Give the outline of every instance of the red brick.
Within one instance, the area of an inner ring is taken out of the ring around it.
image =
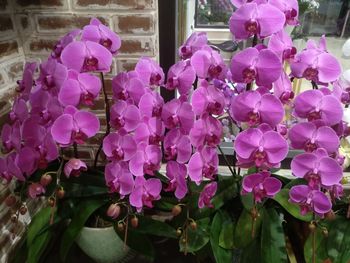
[[[64,6],[64,1],[62,0],[17,0],[16,2],[18,6],[25,7],[37,7],[39,8],[43,6],[48,7],[60,7]]]
[[[49,39],[32,39],[30,43],[29,42],[29,47],[30,51],[35,52],[47,52],[48,55],[50,53],[55,44],[56,44],[57,40]]]
[[[18,52],[18,44],[16,40],[11,40],[4,42],[0,42],[0,58],[4,56],[10,55]]]
[[[153,15],[134,14],[132,15],[123,15],[117,16],[115,20],[115,24],[117,29],[117,32],[123,34],[129,34],[133,33],[137,34],[152,33],[154,32],[154,22]]]
[[[13,25],[11,17],[8,15],[1,15],[0,18],[0,31],[2,31],[2,33],[8,31],[13,31]]]
[[[38,16],[37,20],[38,22],[38,26],[39,30],[46,31],[58,30],[62,29],[67,30],[77,28],[81,28],[89,24],[91,17],[86,17],[74,15],[67,15],[63,16]],[[106,19],[102,17],[98,17],[102,23],[103,23],[107,25],[107,19]]]
[[[155,51],[155,44],[154,40],[150,37],[128,38],[124,37],[122,40],[122,44],[120,50],[120,54],[125,54],[129,55],[133,54],[136,55],[153,56]]]
[[[118,59],[117,62],[117,66],[118,72],[130,71],[134,70],[134,69],[136,65],[138,60],[136,59],[132,60],[128,59]]]
[[[155,8],[155,1],[157,0],[98,0],[100,1],[92,0],[75,0],[74,3],[74,7],[77,8],[95,8],[112,9],[110,8],[117,9],[130,9],[128,10],[134,9],[141,10],[146,9],[150,9]]]

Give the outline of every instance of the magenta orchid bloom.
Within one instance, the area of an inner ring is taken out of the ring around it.
[[[135,141],[132,136],[127,134],[123,136],[117,133],[111,133],[105,137],[103,141],[103,150],[105,154],[109,160],[120,161],[128,161],[135,155],[137,148],[136,142]]]
[[[145,85],[142,80],[138,77],[137,73],[133,72],[129,72],[129,73],[122,72],[115,76],[112,81],[113,97],[116,100],[121,99],[119,100],[124,100],[131,99],[133,103],[138,104],[142,96],[146,93],[146,89]]]
[[[64,169],[64,173],[67,178],[68,178],[71,176],[75,177],[79,177],[82,171],[87,171],[87,167],[86,163],[80,160],[81,159],[72,158],[65,164]]]
[[[192,152],[192,148],[189,137],[187,135],[183,135],[180,130],[181,129],[171,129],[166,135],[164,139],[164,143],[163,145],[165,157],[166,160],[175,160],[179,163],[181,164],[185,163],[190,159]]]
[[[224,80],[227,71],[227,67],[219,53],[209,47],[200,50],[194,53],[191,58],[191,63],[198,77],[203,79],[207,78],[212,79],[219,79]]]
[[[19,121],[16,121],[12,126],[6,123],[4,125],[2,128],[1,135],[1,139],[3,147],[4,152],[10,152],[15,149],[17,152],[20,148],[21,144],[21,125]]]
[[[206,32],[193,32],[191,35],[181,47],[180,45],[179,52],[179,56],[183,59],[189,59],[196,51],[200,50],[207,45],[208,41]]]
[[[15,159],[15,164],[22,172],[25,177],[28,177],[32,175],[39,167],[39,161],[40,157],[38,152],[34,149],[28,146],[24,146],[26,147],[21,148],[18,153]]]
[[[181,101],[183,100],[178,99],[174,99],[164,104],[162,112],[162,119],[166,128],[171,129],[178,127],[179,127],[184,134],[188,134],[191,129],[193,126],[195,117],[194,114],[191,103],[185,102]]]
[[[256,80],[257,85],[262,86],[269,86],[278,79],[281,75],[282,69],[282,65],[280,60],[274,52],[267,49],[259,50],[255,48],[248,48],[236,54],[232,59],[231,66],[232,80],[239,83],[250,83]]]
[[[327,52],[326,47],[326,41],[324,36],[320,39],[320,44],[317,46],[315,42],[310,39],[307,44],[307,48],[302,51],[296,55],[294,61],[291,65],[292,75],[298,78],[304,78],[308,80],[313,81],[317,83],[329,83],[337,80],[341,73],[341,67],[337,59],[332,55]]]
[[[269,1],[267,0],[231,0],[231,3],[237,8],[238,8],[247,3],[249,3],[253,2],[259,5],[260,4],[265,4]]]
[[[129,168],[132,174],[136,176],[136,177],[140,177],[146,174],[150,175],[154,175],[154,172],[160,169],[162,154],[160,147],[155,145],[148,145],[145,143],[140,143],[138,146],[138,150],[134,156],[131,159],[129,163]]]
[[[128,164],[125,162],[110,162],[112,163],[108,163],[105,167],[105,177],[106,183],[109,188],[111,192],[116,192],[120,194],[121,198],[123,198],[127,195],[128,195],[132,192],[134,185],[134,178],[130,171],[129,172]]]
[[[302,149],[308,152],[313,152],[318,148],[322,148],[326,150],[330,155],[338,150],[340,142],[339,143],[339,138],[335,131],[331,128],[327,126],[318,127],[314,124],[309,122],[304,123],[299,123],[295,125],[290,129],[289,134],[289,138],[291,142],[291,146],[296,149]]]
[[[225,99],[224,94],[213,85],[210,85],[207,81],[203,80],[200,83],[198,88],[193,92],[191,100],[192,100],[192,104],[194,113],[198,116],[203,115],[201,114],[208,113],[214,115],[220,115],[223,113],[225,105]]]
[[[25,181],[25,178],[21,170],[16,163],[16,159],[17,155],[14,151],[3,158],[0,157],[0,178],[2,178],[6,183],[10,183],[10,182],[14,176],[17,180],[21,181]]]
[[[305,153],[298,155],[294,157],[291,163],[291,169],[294,175],[299,178],[305,178],[308,182],[310,187],[314,189],[319,189],[320,186],[331,186],[339,183],[343,175],[342,169],[337,161],[328,156],[327,152],[323,149],[318,149],[313,153]]]
[[[61,59],[60,59],[62,51],[66,46],[72,42],[80,35],[81,31],[80,29],[74,29],[62,37],[55,45],[51,54],[51,58],[56,59],[57,59],[58,62],[61,62]]]
[[[191,158],[188,164],[188,172],[190,179],[198,185],[201,183],[204,178],[210,179],[212,180],[217,173],[219,161],[216,149],[217,148],[205,146],[200,150],[194,153]]]
[[[339,100],[335,96],[331,95],[325,95],[322,91],[318,90],[306,90],[297,96],[294,101],[294,113],[296,117],[308,119],[310,121],[318,120],[322,120],[326,125],[334,125],[338,123],[342,120],[343,114],[343,109],[341,104]]]
[[[205,186],[200,194],[198,202],[198,207],[201,209],[205,207],[213,208],[214,207],[212,203],[211,204],[212,199],[215,195],[217,190],[217,183],[215,182],[211,182]]]
[[[127,132],[130,132],[135,130],[139,124],[141,118],[139,109],[134,105],[130,104],[128,104],[124,101],[120,100],[117,100],[115,104],[111,107],[110,112],[110,124],[114,129],[118,130],[122,128]]]
[[[82,31],[82,33],[81,40],[86,41],[92,41],[100,44],[110,51],[113,55],[117,53],[121,46],[121,41],[119,36],[108,28],[108,27],[102,24],[101,21],[96,18],[92,18],[89,25],[85,26]]]
[[[162,109],[164,104],[164,100],[159,93],[160,92],[154,91],[149,91],[151,92],[146,92],[141,98],[139,104],[138,104],[141,115],[141,116],[145,116],[150,118],[153,117],[160,117],[162,112]]]
[[[51,132],[53,139],[63,147],[67,147],[75,142],[78,144],[84,144],[85,140],[95,135],[99,131],[100,125],[99,119],[93,114],[89,112],[85,111],[78,111],[75,107],[71,106],[67,106],[64,111],[64,114],[56,119],[52,126]]]
[[[68,79],[63,83],[58,95],[58,99],[63,106],[69,106],[67,105],[77,106],[81,103],[85,105],[90,106],[94,105],[94,100],[96,100],[98,96],[101,89],[101,83],[100,79],[96,76],[92,75],[88,73],[79,73],[71,69],[68,74]]]
[[[189,137],[190,135],[191,144],[197,148],[201,146],[208,145],[212,147],[216,147],[221,141],[222,132],[222,125],[219,120],[209,115],[204,115],[194,123],[194,125],[190,132]]]
[[[180,95],[188,95],[188,94],[191,89],[194,82],[196,78],[196,73],[194,69],[190,63],[189,64],[189,60],[185,61],[180,61],[175,64],[172,66],[170,68],[167,75],[167,81],[165,86],[168,90],[172,90],[176,89],[179,91]]]
[[[147,180],[143,177],[141,176],[136,178],[134,188],[132,192],[129,197],[130,204],[139,212],[141,211],[143,206],[145,206],[151,208],[153,207],[153,203],[151,203],[155,200],[159,200],[160,198],[160,194],[162,187],[162,185],[159,179],[152,178]]]
[[[282,12],[285,14],[286,24],[290,25],[295,26],[299,24],[298,18],[299,12],[299,5],[297,0],[269,0],[269,4],[270,4],[276,7]]]
[[[180,200],[185,197],[188,191],[187,187],[187,183],[186,179],[187,175],[187,169],[185,165],[184,164],[180,164],[174,161],[171,161],[167,162],[166,170],[166,174],[169,179],[169,185],[163,190],[168,191],[175,191],[175,197]]]
[[[24,67],[22,80],[18,81],[17,80],[18,87],[16,87],[16,91],[20,93],[20,97],[26,101],[27,101],[34,85],[33,78],[35,72],[37,68],[37,63],[35,62],[31,63],[27,62]]]
[[[242,195],[245,195],[252,192],[255,203],[261,203],[265,198],[273,198],[281,189],[282,185],[281,181],[271,176],[270,172],[259,172],[261,173],[250,174],[244,177],[242,183]]]
[[[34,199],[43,194],[46,192],[45,188],[39,183],[33,183],[29,185],[28,190],[28,196],[33,199]]]
[[[38,79],[38,83],[39,81],[42,89],[46,90],[51,92],[51,93],[56,95],[60,89],[63,83],[67,78],[68,74],[67,68],[63,65],[55,60],[51,58],[49,58],[46,62],[41,64],[40,67],[40,75]]]
[[[258,125],[262,123],[266,123],[273,127],[274,127],[282,121],[284,116],[284,109],[282,104],[279,99],[275,96],[270,94],[266,94],[262,95],[257,91],[247,91],[236,96],[232,98],[230,109],[230,112],[233,119],[239,122],[247,122],[250,126],[254,126]]]
[[[246,3],[239,7],[232,15],[229,22],[230,30],[236,40],[243,40],[247,39],[252,36],[256,35],[260,38],[264,38],[269,36],[283,29],[284,25],[286,21],[285,15],[276,7],[270,4],[262,4],[258,5],[257,3],[253,2],[251,3]]]
[[[332,207],[332,205],[328,197],[324,193],[319,190],[316,190],[306,185],[299,185],[293,186],[290,190],[289,195],[290,199],[289,200],[290,202],[298,204],[300,207],[300,211],[301,215],[305,215],[309,212],[313,212],[322,218],[324,214],[330,211]]]
[[[270,39],[268,44],[268,48],[276,53],[281,60],[283,60],[292,61],[297,53],[297,49],[295,48],[291,38],[284,30],[282,30],[272,35]]]
[[[30,100],[31,106],[31,117],[37,119],[39,123],[46,126],[50,126],[57,118],[63,114],[63,110],[61,105],[57,98],[57,97],[49,95],[51,94],[41,89],[31,94]]]
[[[61,56],[62,63],[69,69],[72,69],[81,72],[92,71],[109,72],[112,62],[112,55],[108,49],[101,45],[97,43],[90,41],[82,42],[84,41],[76,41],[67,45],[63,50]]]
[[[163,139],[165,131],[165,128],[163,123],[159,118],[153,117],[148,119],[147,118],[143,119],[145,120],[139,124],[135,131],[134,138],[137,143],[143,142],[149,144],[159,145],[159,144]]]
[[[14,122],[18,120],[19,120],[21,124],[24,120],[28,118],[29,114],[27,105],[25,100],[24,100],[20,97],[18,97],[15,101],[12,107],[12,109],[9,115],[11,122]]]
[[[277,132],[273,131],[268,131],[264,133],[259,129],[255,128],[250,128],[240,133],[236,138],[234,144],[234,148],[236,152],[238,157],[239,165],[243,167],[250,167],[255,164],[258,167],[264,167],[269,168],[278,166],[281,161],[285,159],[288,153],[288,144],[286,140]]]
[[[135,71],[138,73],[139,77],[146,85],[151,87],[163,85],[164,81],[164,73],[162,69],[157,62],[147,57],[142,57],[138,62],[135,67]]]
[[[294,97],[294,93],[292,89],[292,85],[291,81],[288,76],[285,72],[282,72],[282,73],[279,79],[275,82],[274,81],[273,87],[274,95],[278,98],[279,98],[282,103],[284,104],[288,104]]]

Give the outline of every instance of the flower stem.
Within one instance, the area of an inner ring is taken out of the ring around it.
[[[78,158],[76,159],[80,158],[78,156],[78,149],[76,141],[73,145],[74,154],[74,158]]]
[[[102,84],[102,88],[104,97],[105,107],[106,125],[106,131],[103,137],[103,138],[105,137],[110,133],[111,126],[110,125],[110,107],[107,93],[105,85],[104,76],[102,72],[100,73]],[[96,153],[94,161],[94,167],[96,170],[99,155],[102,149],[103,141],[103,139],[102,140]]]
[[[228,160],[226,156],[220,146],[219,145],[217,146],[221,154],[222,155],[225,162],[228,168],[232,174],[233,176],[237,176],[236,172],[234,171],[230,165]]]
[[[128,230],[128,226],[129,216],[127,216],[125,226],[124,242],[124,250],[125,252],[127,248],[127,244]]]
[[[57,169],[57,174],[56,185],[58,186],[60,183],[60,179],[63,169],[64,161],[63,150],[64,149],[60,148],[61,161],[58,171]],[[54,193],[54,203],[52,207],[51,208],[50,221],[50,225],[52,225],[54,221],[54,217],[57,204],[57,200],[56,191]]]

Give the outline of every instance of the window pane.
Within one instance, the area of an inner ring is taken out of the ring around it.
[[[196,0],[195,27],[199,28],[206,27],[223,28],[227,28],[229,19],[233,12],[234,8],[230,1],[231,0]]]

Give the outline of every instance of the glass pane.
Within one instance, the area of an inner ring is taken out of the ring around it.
[[[231,4],[230,0],[196,0],[195,26],[195,27],[200,28],[206,27],[223,28],[227,28],[229,19],[232,14],[234,10],[234,6]]]

